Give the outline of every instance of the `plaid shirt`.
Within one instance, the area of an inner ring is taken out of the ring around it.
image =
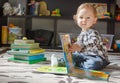
[[[97,55],[102,57],[107,60],[108,60],[107,54],[107,50],[105,46],[103,44],[102,39],[100,35],[97,31],[93,29],[89,29],[88,31],[81,31],[81,32],[77,38],[77,42],[76,43],[80,45],[82,48],[81,53],[83,53],[85,55]]]

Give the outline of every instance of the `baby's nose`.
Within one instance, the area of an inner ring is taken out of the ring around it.
[[[82,22],[84,24],[86,24],[86,19],[83,19]]]
[[[84,22],[87,20],[84,18],[81,20]]]

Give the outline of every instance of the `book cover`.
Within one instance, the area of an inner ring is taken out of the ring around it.
[[[46,66],[42,66],[38,68],[33,72],[47,73],[58,74],[67,74],[67,70],[66,67],[56,67]]]
[[[66,61],[67,72],[70,73],[71,69],[70,71],[71,67],[70,69],[71,66],[69,64],[73,65],[72,64],[71,61],[67,61],[70,59],[66,59],[69,57],[65,56],[69,54],[69,53],[68,49],[70,44],[71,44],[71,42],[70,35],[68,34],[61,34],[60,37],[62,46],[64,53],[65,63]],[[70,54],[71,60],[72,58]]]
[[[60,35],[62,46],[64,53],[64,57],[66,65],[68,75],[73,76],[75,76],[81,78],[86,78],[96,80],[108,80],[109,76],[110,75],[106,72],[93,70],[86,69],[82,69],[76,68],[73,64],[72,55],[73,54],[68,51],[69,46],[71,43],[70,35],[68,34],[62,34],[64,35]]]
[[[23,56],[19,55],[14,55],[16,54],[13,55],[15,59],[24,60],[36,60],[43,59],[44,58],[44,54],[40,54],[35,56],[33,55],[34,56],[29,56],[21,55]]]
[[[26,50],[35,49],[39,49],[40,47],[39,48],[39,43],[36,43],[32,44],[11,44],[11,49],[20,50]]]
[[[107,16],[108,11],[107,13],[107,4],[103,3],[91,3],[96,9],[98,18],[110,18],[110,17],[109,13]]]
[[[45,52],[45,49],[32,49],[34,50],[29,50],[28,53],[38,53]]]
[[[46,58],[35,60],[19,60],[12,57],[13,58],[8,58],[8,61],[13,62],[20,63],[33,64],[44,61],[46,61]]]
[[[22,28],[17,27],[13,28],[11,28],[9,27],[8,40],[8,44],[13,44],[15,39],[16,39],[20,36],[22,35]]]
[[[34,44],[35,42],[35,40],[27,40],[19,39],[15,39],[14,42],[14,44]]]
[[[34,54],[41,53],[45,52],[45,49],[39,48],[41,49],[37,49],[25,50],[15,50],[11,49],[13,50],[8,50],[7,53],[12,54],[22,54],[20,53],[27,54]]]

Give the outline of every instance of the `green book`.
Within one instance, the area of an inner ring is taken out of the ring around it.
[[[40,48],[38,49],[26,50],[15,50],[11,49],[13,50],[8,50],[7,53],[12,54],[37,54],[45,52],[45,49]]]
[[[22,60],[16,59],[12,57],[13,58],[8,58],[8,61],[19,63],[22,63],[33,64],[44,61],[46,61],[46,58],[35,60]]]
[[[20,50],[26,50],[35,49],[39,49],[40,47],[39,48],[39,43],[36,43],[32,44],[11,44],[11,49]]]

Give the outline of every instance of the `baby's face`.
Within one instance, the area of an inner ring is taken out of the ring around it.
[[[83,31],[85,31],[89,29],[90,27],[91,29],[91,25],[92,26],[96,23],[97,19],[97,16],[96,18],[92,10],[86,8],[82,8],[84,9],[79,10],[77,14],[76,15],[76,19],[78,26],[82,28]]]

